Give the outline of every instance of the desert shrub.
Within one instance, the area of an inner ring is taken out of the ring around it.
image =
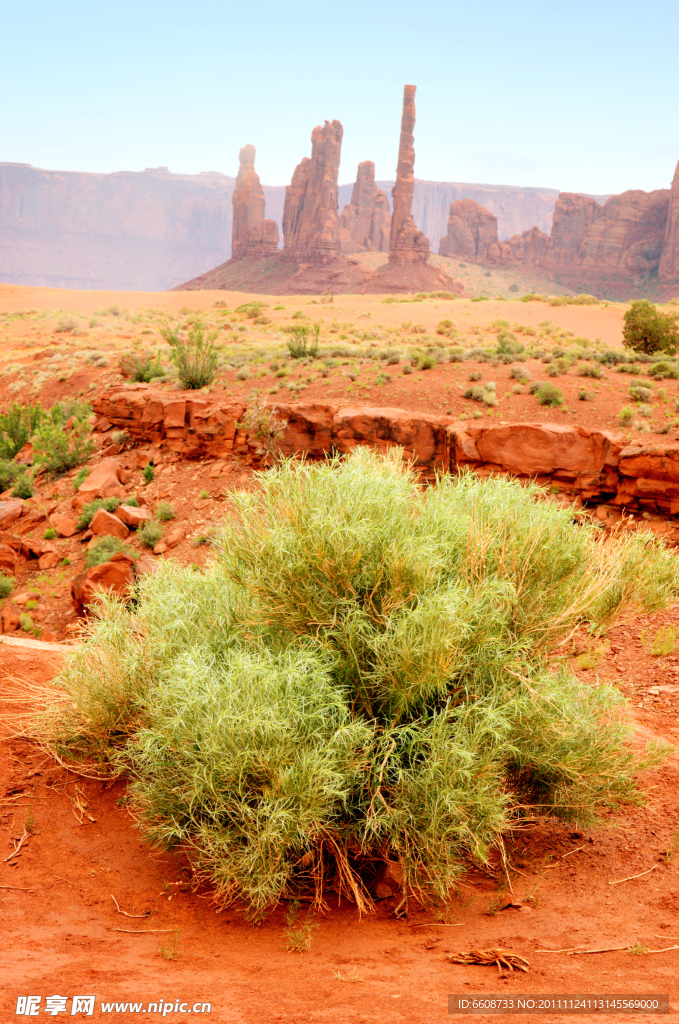
[[[618,414],[617,419],[618,424],[623,427],[629,426],[632,424],[634,417],[634,411],[631,406],[624,406]]]
[[[25,469],[15,478],[12,494],[14,497],[26,500],[32,497],[35,491],[32,475]]]
[[[54,333],[72,333],[78,330],[79,326],[79,321],[73,317],[65,317],[58,321],[54,328]]]
[[[604,375],[601,369],[597,365],[589,363],[583,363],[578,369],[578,375],[580,376],[598,379],[602,379]]]
[[[468,379],[473,382],[481,380],[483,375],[481,371],[472,371],[469,375]]]
[[[163,529],[159,522],[147,519],[137,531],[137,537],[142,545],[147,547],[152,548],[162,539],[163,533]]]
[[[150,353],[143,356],[132,354],[122,358],[120,361],[120,368],[123,375],[135,382],[142,382],[149,383],[154,379],[165,375],[165,371],[162,366],[160,360],[160,354],[155,359]]]
[[[33,438],[33,457],[36,464],[53,476],[63,473],[87,460],[95,452],[95,446],[91,436],[91,429],[88,419],[93,410],[87,403],[74,399],[61,401],[44,412]]]
[[[119,538],[111,536],[104,536],[93,545],[92,548],[85,553],[85,565],[89,568],[110,561],[113,556],[124,550],[124,542]]]
[[[14,588],[14,580],[8,575],[0,571],[0,600],[2,600],[9,596]]]
[[[536,396],[540,405],[558,406],[563,404],[563,394],[559,388],[548,382],[544,382],[539,384],[535,391]]]
[[[218,351],[215,345],[218,332],[214,331],[206,334],[205,328],[196,322],[189,332],[188,339],[182,340],[178,329],[161,328],[160,334],[171,348],[171,357],[177,369],[178,382],[183,389],[199,389],[213,383],[217,374],[218,362]]]
[[[143,467],[141,471],[146,485],[150,484],[154,480],[155,476],[155,470],[153,464],[149,463]]]
[[[43,539],[48,540],[52,540],[58,537],[58,533],[56,529],[51,526],[44,531],[43,535]]]
[[[656,380],[665,379],[675,379],[679,378],[679,367],[666,361],[661,361],[649,366],[648,375]]]
[[[4,491],[10,487],[21,473],[25,472],[25,467],[11,461],[0,459],[0,492]]]
[[[106,498],[98,498],[87,504],[83,508],[77,521],[77,526],[78,530],[83,530],[88,528],[94,515],[98,509],[103,508],[108,512],[113,513],[117,510],[121,503],[120,499],[116,497],[110,497]]]
[[[583,388],[578,390],[578,399],[581,401],[593,401],[595,396],[592,392],[590,392]]]
[[[628,389],[628,394],[631,399],[636,402],[648,402],[653,396],[653,389],[637,383],[633,383]]]
[[[510,378],[525,382],[530,381],[531,379],[531,375],[529,371],[525,368],[521,367],[512,367],[509,374]]]
[[[406,375],[410,374],[414,371],[411,364],[407,363],[403,365],[402,369],[402,373]]]
[[[528,293],[521,297],[520,301],[524,302],[539,301],[546,301],[545,296],[539,293]]]
[[[176,518],[176,512],[173,505],[169,502],[164,501],[157,503],[154,513],[157,519],[161,522],[169,521],[174,518]]]
[[[248,319],[253,319],[260,317],[261,311],[264,308],[268,308],[268,304],[260,301],[251,301],[238,306],[235,311],[237,313],[244,313]]]
[[[25,406],[18,402],[13,402],[5,413],[0,414],[0,460],[11,460],[24,446],[34,434],[43,416],[43,411],[40,404]]]
[[[83,467],[76,473],[73,479],[73,489],[75,493],[87,477],[91,471],[87,468]]]
[[[648,355],[658,352],[673,354],[679,349],[679,328],[677,324],[677,314],[663,312],[646,299],[633,302],[624,315],[623,344],[636,352]]]
[[[320,323],[313,324],[313,339],[309,341],[309,328],[304,325],[296,325],[292,335],[286,343],[290,355],[292,359],[314,358],[318,355],[320,332]]]
[[[127,612],[116,600],[106,601],[88,639],[70,657],[59,681],[61,697],[39,727],[64,756],[93,758],[129,775],[139,820],[152,841],[186,850],[200,879],[210,878],[222,905],[241,899],[256,913],[295,893],[320,898],[334,889],[370,904],[361,876],[363,865],[399,860],[406,892],[447,899],[470,859],[486,864],[508,831],[525,815],[551,814],[583,824],[598,810],[632,796],[639,757],[628,744],[622,697],[612,685],[583,686],[552,655],[579,622],[599,632],[637,602],[649,610],[664,606],[677,590],[676,557],[651,538],[637,533],[607,544],[593,525],[574,525],[570,511],[539,500],[539,488],[507,480],[444,477],[428,490],[403,465],[400,451],[383,456],[360,448],[345,459],[316,464],[289,461],[260,475],[257,491],[232,494],[233,508],[215,558],[203,574],[169,560],[139,581],[137,607]]]

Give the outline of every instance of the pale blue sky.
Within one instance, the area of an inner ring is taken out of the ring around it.
[[[394,177],[403,83],[417,84],[416,176],[423,179],[542,186],[595,193],[667,187],[679,156],[676,56],[679,4],[662,0],[449,0],[330,2],[252,0],[248,5],[208,0],[115,0],[13,3],[2,3],[3,56],[0,65],[0,160],[56,169],[95,171],[136,170],[159,165],[187,174],[212,169],[235,175],[239,148],[249,141],[257,147],[257,168],[265,184],[288,184],[296,162],[309,153],[310,130],[324,119],[339,118],[345,130],[340,182],[353,181],[358,160],[374,159],[378,179]]]

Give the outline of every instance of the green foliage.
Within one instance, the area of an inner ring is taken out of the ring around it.
[[[248,319],[252,319],[259,318],[262,308],[268,308],[268,304],[260,301],[251,301],[238,306],[235,311],[237,313],[244,313]]]
[[[43,416],[43,411],[40,404],[24,406],[18,402],[13,402],[5,413],[0,414],[0,460],[11,460],[24,446],[34,434]]]
[[[597,379],[602,379],[604,375],[600,367],[595,364],[591,364],[585,363],[580,366],[577,371],[579,376]]]
[[[641,385],[637,383],[633,383],[628,389],[628,394],[630,398],[636,402],[646,402],[653,398],[653,392],[652,388]]]
[[[645,534],[605,542],[595,525],[573,523],[571,511],[541,500],[539,488],[499,478],[444,477],[428,490],[403,465],[400,451],[383,456],[361,447],[345,458],[320,463],[284,462],[259,475],[257,490],[232,493],[232,508],[215,559],[200,574],[169,559],[139,581],[137,606],[128,612],[115,599],[106,600],[87,640],[70,656],[60,680],[63,696],[39,726],[65,756],[93,759],[131,777],[136,810],[149,840],[187,850],[199,877],[211,879],[221,904],[242,899],[255,915],[282,898],[344,891],[365,908],[371,902],[361,880],[362,864],[398,860],[407,892],[447,899],[470,858],[482,864],[522,816],[545,813],[586,824],[599,808],[633,796],[639,757],[628,744],[621,694],[611,685],[583,686],[553,656],[579,622],[598,633],[634,604],[657,610],[678,592],[676,556]]]
[[[563,394],[561,390],[554,385],[548,382],[543,382],[534,390],[539,404],[542,405],[554,406],[555,407],[563,404]]]
[[[618,424],[622,427],[626,427],[632,424],[634,417],[634,412],[631,406],[624,406],[618,414],[617,419]]]
[[[88,551],[85,554],[85,563],[88,568],[110,561],[113,555],[120,553],[124,550],[124,542],[119,538],[111,536],[104,536]]]
[[[133,495],[126,498],[122,504],[132,507],[138,508],[140,505],[139,501],[136,496]]]
[[[83,508],[77,521],[77,526],[78,530],[83,530],[88,528],[94,515],[98,509],[103,508],[106,512],[114,513],[121,504],[121,500],[115,497],[109,497],[107,498],[98,498],[87,504]]]
[[[10,487],[19,475],[25,472],[25,467],[14,462],[2,459],[0,459],[0,493]]]
[[[141,544],[152,549],[162,538],[163,534],[163,528],[159,523],[152,520],[147,520],[137,531],[137,537]]]
[[[8,575],[0,571],[0,600],[2,600],[9,596],[14,588],[14,580]]]
[[[295,359],[308,358],[316,358],[319,350],[320,323],[313,324],[313,340],[309,341],[309,328],[304,325],[295,325],[293,335],[286,343],[290,356]]]
[[[162,501],[156,505],[155,512],[156,519],[161,522],[165,522],[175,518],[176,514],[174,507],[170,502]]]
[[[35,490],[32,475],[25,469],[16,477],[12,491],[13,497],[26,500],[32,497]]]
[[[78,489],[90,473],[89,469],[83,466],[75,475],[73,481],[73,489],[76,493]]]
[[[663,312],[646,299],[633,302],[624,315],[623,344],[639,353],[652,354],[658,352],[673,354],[679,349],[679,329],[677,325],[677,314]]]
[[[26,612],[24,612],[19,615],[19,619],[20,629],[26,632],[34,632],[34,622],[31,616]]]
[[[155,476],[155,472],[153,464],[149,463],[143,467],[141,471],[146,485],[150,484],[153,480]]]
[[[187,340],[182,339],[178,330],[167,328],[161,329],[160,333],[171,349],[171,357],[177,369],[178,380],[182,388],[197,389],[210,385],[217,375],[218,359],[218,352],[215,342],[218,335],[217,330],[206,334],[205,328],[200,324],[195,324],[191,329]]]
[[[141,355],[132,354],[122,358],[120,362],[120,367],[122,374],[134,382],[142,382],[149,383],[154,379],[165,375],[165,371],[162,366],[160,360],[160,354],[154,359],[151,354]]]
[[[676,627],[672,625],[666,625],[659,628],[656,634],[652,636],[646,631],[642,631],[641,636],[642,643],[651,655],[657,657],[666,656],[674,652],[676,648],[678,631]]]
[[[47,540],[51,540],[55,539],[58,535],[57,529],[50,527],[44,531],[43,535],[43,539]]]
[[[91,429],[88,419],[93,411],[88,404],[74,399],[57,403],[44,413],[33,437],[33,455],[35,463],[52,475],[62,474],[87,460],[95,452],[95,446],[91,436]]]
[[[679,378],[679,368],[667,361],[661,361],[649,366],[648,375],[656,380],[665,379],[675,379]]]

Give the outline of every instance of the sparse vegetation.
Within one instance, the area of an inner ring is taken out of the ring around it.
[[[131,354],[122,358],[120,362],[121,373],[133,382],[142,382],[149,383],[157,378],[165,376],[165,371],[162,366],[159,353],[154,359],[152,354],[141,355]]]
[[[0,414],[0,460],[12,460],[36,432],[44,413],[40,404],[35,405],[23,405],[18,402],[13,402],[5,413]]]
[[[146,485],[150,484],[154,480],[155,476],[155,472],[153,464],[147,463],[141,470]]]
[[[304,325],[295,325],[292,336],[287,340],[286,344],[290,355],[292,359],[316,358],[319,350],[320,324],[318,323],[313,325],[313,339],[309,341],[309,328]]]
[[[0,600],[3,600],[10,595],[14,588],[14,580],[8,575],[0,571]]]
[[[190,330],[187,339],[182,339],[179,329],[162,328],[160,333],[171,349],[171,357],[176,366],[178,381],[181,387],[187,389],[200,389],[213,383],[217,374],[219,356],[215,342],[218,335],[217,331],[209,332],[200,324],[196,323]]]
[[[562,405],[564,400],[562,391],[554,385],[548,382],[543,382],[537,386],[534,392],[540,405],[557,406]]]
[[[176,518],[176,512],[173,505],[169,502],[163,501],[157,504],[154,511],[157,520],[161,522],[169,521]]]
[[[35,463],[52,475],[59,475],[87,460],[96,451],[91,436],[91,428],[88,421],[92,411],[90,405],[77,400],[58,402],[43,414],[33,437],[33,455]]]
[[[77,526],[78,530],[83,530],[89,528],[92,519],[97,510],[101,508],[110,513],[114,513],[121,504],[121,500],[115,497],[103,498],[99,498],[92,501],[84,506],[77,520]]]
[[[255,915],[284,897],[318,898],[332,889],[350,894],[362,908],[370,905],[361,865],[397,859],[408,892],[447,900],[470,859],[485,864],[507,830],[525,815],[552,814],[584,825],[602,807],[635,797],[634,775],[642,764],[657,763],[662,752],[652,747],[642,761],[628,743],[620,693],[613,685],[583,686],[552,658],[579,622],[598,634],[633,604],[657,610],[678,592],[676,558],[649,536],[634,533],[610,543],[589,523],[573,524],[572,511],[539,500],[539,488],[504,479],[445,476],[425,490],[395,451],[383,456],[363,448],[322,463],[284,462],[259,475],[256,490],[235,492],[216,558],[200,574],[169,559],[139,581],[137,604],[129,611],[112,598],[104,602],[84,644],[71,654],[58,684],[68,695],[39,725],[64,756],[88,757],[130,776],[136,812],[150,840],[187,850],[199,878],[211,878],[219,903],[243,900]]]
[[[85,553],[85,563],[88,568],[110,561],[113,556],[123,551],[125,548],[124,542],[119,538],[111,536],[104,536],[94,544],[92,548]]]
[[[162,539],[163,533],[163,529],[159,522],[148,520],[138,528],[136,536],[142,545],[147,547],[152,548]]]

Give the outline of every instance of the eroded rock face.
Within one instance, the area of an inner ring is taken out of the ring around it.
[[[254,166],[255,154],[255,147],[247,144],[239,152],[239,169],[232,198],[233,211],[232,228],[232,259],[239,260],[245,258],[259,259],[276,254],[278,250],[278,228],[275,220],[265,220],[265,199],[264,192]]]
[[[634,276],[645,276],[658,269],[664,238],[669,206],[670,192],[666,188],[648,193],[638,190],[631,190],[610,198],[601,209],[601,213],[595,217],[585,234],[574,262],[575,266],[597,272],[611,272]]]
[[[451,202],[446,236],[440,239],[439,255],[462,258],[475,262],[485,262],[489,247],[498,243],[497,217],[470,198]]]
[[[338,258],[341,252],[339,236],[338,203],[338,177],[343,129],[339,121],[333,120],[315,128],[311,135],[312,149],[311,158],[304,158],[296,167],[286,193],[283,221],[284,245],[284,254],[286,258],[313,265],[324,265]]]
[[[658,273],[659,279],[665,281],[679,280],[679,164],[678,162],[671,187],[668,208],[668,212]]]
[[[364,161],[358,165],[357,176],[352,192],[351,203],[344,207],[340,221],[340,239],[343,252],[388,251],[391,220],[388,198],[384,192],[378,189],[375,183],[375,166],[373,161]]]
[[[429,241],[416,226],[411,212],[414,189],[414,167],[415,159],[413,130],[415,123],[415,99],[416,85],[405,85],[396,182],[392,190],[393,208],[390,237],[389,256],[390,262],[398,263],[417,262],[427,262],[430,251]]]

